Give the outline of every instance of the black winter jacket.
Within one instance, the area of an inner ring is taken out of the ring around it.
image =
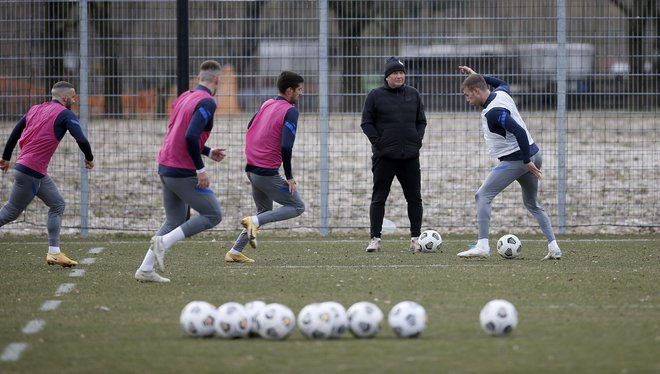
[[[418,157],[424,135],[427,122],[420,94],[415,88],[405,85],[398,88],[391,88],[386,84],[369,92],[366,99],[362,113],[361,128],[368,138],[372,145],[373,157],[391,159],[410,159]]]

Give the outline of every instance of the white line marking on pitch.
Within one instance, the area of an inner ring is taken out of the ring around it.
[[[0,361],[17,361],[20,357],[23,351],[28,347],[28,343],[10,343],[5,349],[0,357]]]
[[[30,321],[23,327],[22,332],[25,334],[33,334],[38,332],[42,330],[46,323],[45,321],[41,319],[36,319],[38,320],[32,320]]]
[[[373,268],[380,269],[415,268],[436,268],[459,267],[499,267],[504,265],[496,264],[466,264],[462,265],[446,264],[403,264],[401,265],[286,265],[264,266],[257,266],[251,265],[250,269],[258,268],[265,269],[270,269],[274,268],[279,269],[358,269]],[[243,267],[237,269],[244,270]]]
[[[84,276],[86,271],[83,269],[72,269],[69,275],[71,277],[82,277]]]
[[[102,247],[94,247],[96,248],[91,248],[88,252],[88,253],[93,254],[99,254],[103,252],[104,248]]]
[[[97,258],[93,258],[89,257],[91,258],[85,258],[79,261],[81,262],[78,263],[85,265],[90,265],[95,263],[96,259]]]
[[[61,300],[48,300],[44,302],[40,308],[41,311],[52,311],[56,309],[60,306],[61,302]]]
[[[75,290],[75,284],[73,283],[62,283],[58,288],[55,293],[55,296],[61,296],[72,291],[74,288]]]

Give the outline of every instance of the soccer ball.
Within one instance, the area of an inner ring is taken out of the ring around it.
[[[259,336],[257,329],[257,325],[255,321],[257,313],[264,307],[266,306],[266,302],[259,300],[255,300],[245,304],[244,306],[246,310],[248,317],[250,321],[250,332],[247,334],[251,337],[255,337]]]
[[[326,308],[330,313],[332,315],[333,325],[332,331],[329,338],[338,338],[348,330],[348,318],[346,310],[343,305],[337,302],[332,301],[328,301],[320,304],[322,308]]]
[[[321,304],[313,303],[302,308],[297,317],[297,324],[302,334],[309,339],[327,339],[331,336],[334,326],[333,315],[327,307],[322,307]]]
[[[521,254],[522,248],[522,243],[519,238],[512,234],[508,234],[503,236],[498,240],[497,245],[497,251],[502,258],[508,259],[512,259],[517,257]]]
[[[370,338],[375,336],[381,329],[384,315],[378,306],[370,302],[362,301],[354,304],[347,310],[349,331],[356,337],[361,338]]]
[[[488,302],[482,309],[480,313],[480,323],[482,328],[487,334],[495,336],[502,336],[509,335],[516,327],[518,323],[518,315],[515,306],[511,303],[505,300],[500,299],[496,299]]]
[[[243,305],[235,302],[227,302],[218,308],[214,325],[216,333],[220,336],[227,339],[246,337],[250,331],[251,326],[251,322],[248,317],[248,313]]]
[[[390,311],[388,315],[388,323],[396,335],[401,338],[415,338],[419,336],[426,327],[427,319],[427,315],[425,309],[418,303],[411,301],[402,301],[394,306]]]
[[[180,325],[186,334],[193,337],[208,337],[213,335],[215,331],[214,324],[216,317],[216,307],[209,303],[204,301],[192,301],[183,308],[180,317]]]
[[[418,239],[418,242],[422,248],[422,252],[436,252],[442,244],[442,240],[441,236],[437,231],[433,230],[427,230],[422,232]]]
[[[257,331],[262,338],[273,340],[283,340],[288,338],[296,324],[295,320],[295,316],[291,309],[284,305],[277,303],[271,303],[263,307],[257,314],[255,318],[255,321],[257,325]]]

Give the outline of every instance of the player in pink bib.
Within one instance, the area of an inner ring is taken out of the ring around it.
[[[295,106],[302,94],[304,78],[293,72],[285,71],[280,74],[277,84],[279,95],[266,101],[248,124],[245,147],[247,163],[245,170],[252,187],[252,196],[257,209],[257,214],[243,218],[241,223],[244,228],[231,248],[224,256],[225,261],[231,263],[254,263],[255,261],[241,253],[248,242],[255,249],[257,245],[256,236],[258,228],[268,223],[285,220],[299,216],[304,212],[305,206],[297,190],[297,184],[293,176],[291,164],[292,151],[297,129],[298,111]],[[285,179],[279,174],[280,165],[284,169]],[[282,206],[273,210],[273,202],[276,202]]]
[[[49,246],[46,260],[49,265],[57,264],[66,267],[76,266],[77,262],[67,257],[60,249],[60,239],[61,221],[65,206],[65,202],[59,191],[57,186],[47,173],[49,163],[62,138],[68,132],[74,137],[79,147],[85,156],[85,168],[92,169],[94,165],[91,147],[80,126],[78,119],[70,109],[75,102],[75,90],[72,84],[60,80],[51,89],[52,101],[31,107],[25,116],[17,123],[6,144],[0,163],[0,170],[7,172],[13,151],[18,143],[20,150],[14,171],[15,180],[9,200],[0,210],[0,227],[15,220],[24,211],[35,196],[42,200],[49,208],[47,224]]]
[[[157,158],[158,164],[158,173],[163,187],[163,203],[165,210],[166,219],[154,237],[141,265],[135,274],[135,279],[142,282],[152,282],[165,283],[171,281],[154,271],[156,261],[164,271],[164,257],[176,242],[216,226],[222,219],[222,210],[213,190],[209,189],[210,181],[202,157],[206,156],[217,162],[225,158],[225,150],[219,148],[213,149],[205,145],[213,128],[213,116],[217,106],[214,97],[220,79],[221,67],[216,61],[205,61],[200,65],[199,84],[195,88],[180,95],[173,104],[173,110],[169,123],[168,130]],[[200,214],[188,218],[188,208],[193,209]]]

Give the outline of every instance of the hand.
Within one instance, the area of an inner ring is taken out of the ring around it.
[[[477,74],[474,70],[467,66],[459,66],[459,72],[467,74]]]
[[[297,183],[296,182],[294,178],[287,180],[289,188],[289,193],[293,195],[296,191],[296,187]]]
[[[212,149],[210,156],[211,159],[217,162],[219,162],[223,160],[225,158],[226,154],[226,149],[225,149],[216,148]]]
[[[197,182],[197,187],[203,188],[205,189],[209,187],[210,183],[209,176],[208,178],[208,174],[205,170],[204,172],[200,173],[197,174],[198,184]]]
[[[528,171],[534,175],[540,180],[543,178],[541,170],[537,168],[535,164],[533,162],[529,162],[527,165]]]
[[[88,169],[92,169],[94,167],[94,163],[93,161],[85,160],[85,168]]]
[[[0,159],[0,171],[1,169],[3,173],[6,173],[9,168],[10,164],[10,162],[6,160],[2,159]]]

